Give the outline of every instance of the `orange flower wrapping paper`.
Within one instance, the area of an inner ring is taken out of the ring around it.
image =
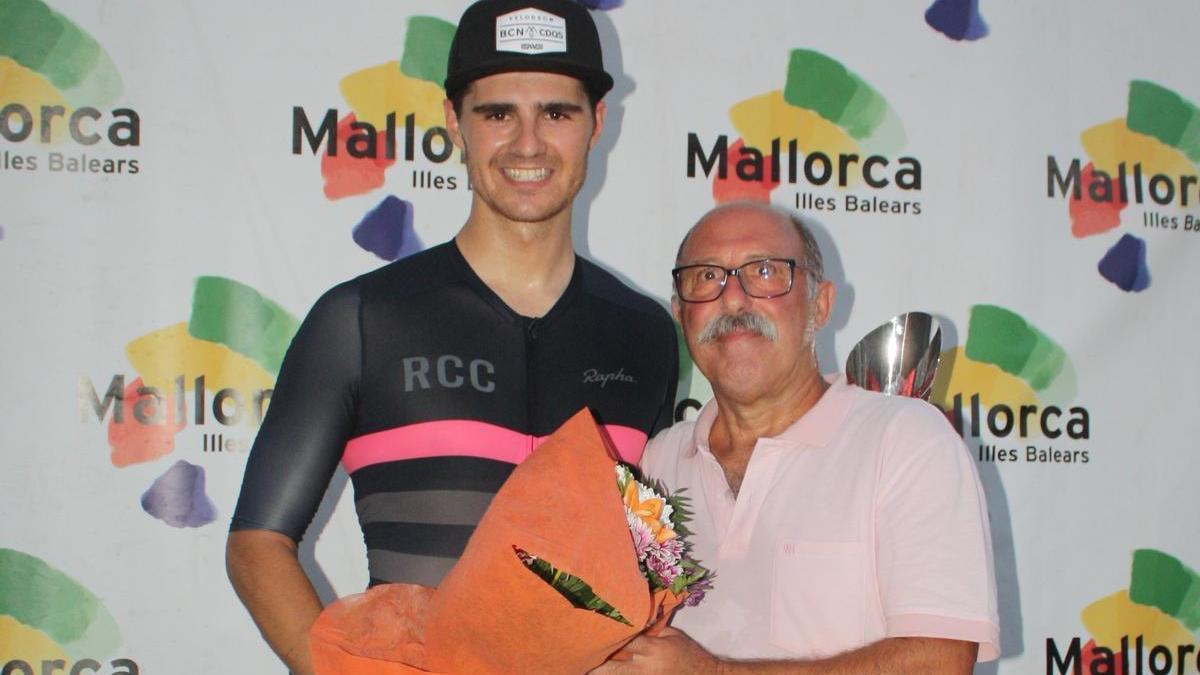
[[[652,625],[651,633],[662,629],[679,600],[667,592],[651,594],[646,578],[641,574],[614,473],[616,455],[586,409],[574,415],[513,471],[496,495],[460,558],[437,590],[406,584],[383,585],[333,604],[323,612],[309,636],[314,663],[320,675],[380,673],[584,673],[600,664],[644,629],[629,626],[597,613],[577,608],[522,563],[512,550],[514,545],[589,583],[594,591],[638,627]]]

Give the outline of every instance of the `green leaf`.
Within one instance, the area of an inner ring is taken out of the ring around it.
[[[577,608],[595,612],[630,626],[634,625],[620,614],[618,610],[598,596],[587,583],[578,577],[559,570],[550,563],[513,545],[513,550],[524,565],[547,583]]]

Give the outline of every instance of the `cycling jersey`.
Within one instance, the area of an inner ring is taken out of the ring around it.
[[[625,460],[636,464],[648,435],[671,423],[678,365],[675,325],[659,304],[631,290],[597,266],[577,256],[571,280],[556,304],[541,318],[518,316],[475,274],[452,240],[330,289],[314,306],[289,347],[265,418],[250,454],[231,529],[270,529],[299,540],[314,515],[339,460],[350,477],[366,546],[371,583],[404,582],[435,586],[455,562],[492,497],[514,467],[545,437],[581,408],[588,406]]]

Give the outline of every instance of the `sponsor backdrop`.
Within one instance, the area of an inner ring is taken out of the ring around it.
[[[615,84],[605,132],[574,214],[576,246],[634,286],[666,303],[674,251],[685,228],[714,203],[746,197],[797,209],[817,231],[839,299],[832,325],[818,339],[823,369],[837,372],[855,341],[893,314],[921,308],[938,316],[945,330],[943,366],[933,398],[964,436],[987,490],[1002,611],[1003,659],[977,672],[1196,672],[1200,590],[1194,482],[1199,469],[1195,337],[1200,326],[1194,268],[1200,261],[1200,84],[1194,68],[1200,5],[1190,1],[981,2],[966,0],[837,3],[592,0]],[[229,587],[223,567],[223,543],[246,459],[290,337],[314,299],[332,284],[452,237],[467,215],[471,185],[443,127],[441,83],[448,43],[464,2],[170,3],[0,0],[0,249],[3,453],[0,457],[0,665],[4,674],[282,672]],[[365,555],[344,476],[339,477],[303,545],[303,557],[326,598],[360,591],[366,583]],[[686,417],[711,390],[686,362],[678,413]]]

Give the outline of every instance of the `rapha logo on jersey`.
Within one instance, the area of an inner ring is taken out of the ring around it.
[[[615,372],[602,372],[595,368],[591,368],[583,372],[583,384],[599,384],[602,389],[606,387],[609,383],[619,382],[629,384],[637,384],[637,379],[626,373],[622,367]]]
[[[538,9],[529,8],[496,17],[496,50],[501,51],[527,54],[532,53],[559,53],[567,51],[566,41],[567,35],[565,22],[563,18]]]

